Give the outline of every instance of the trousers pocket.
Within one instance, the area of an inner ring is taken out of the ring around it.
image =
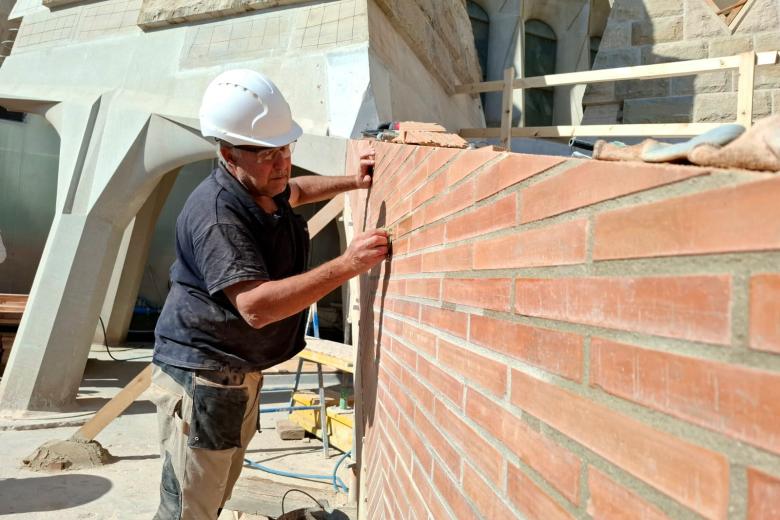
[[[221,450],[240,447],[242,423],[248,399],[247,389],[243,387],[224,387],[196,384],[193,392],[192,415],[188,444],[189,448],[200,448],[214,450]]]

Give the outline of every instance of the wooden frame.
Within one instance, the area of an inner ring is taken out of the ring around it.
[[[457,94],[472,94],[503,91],[501,128],[465,128],[460,131],[460,135],[465,138],[499,137],[501,145],[509,149],[511,137],[562,137],[585,136],[650,136],[677,137],[694,136],[718,126],[718,124],[686,123],[621,125],[581,125],[538,127],[523,127],[511,128],[511,96],[514,89],[520,89],[609,82],[627,80],[640,80],[688,76],[700,73],[724,70],[739,70],[737,122],[747,127],[751,126],[755,67],[775,65],[780,61],[780,51],[759,52],[750,51],[739,55],[724,57],[579,72],[513,79],[510,88],[509,73],[512,69],[507,69],[504,80],[459,85],[454,89]],[[510,109],[509,114],[504,113],[507,105]],[[508,118],[510,125],[504,124]]]

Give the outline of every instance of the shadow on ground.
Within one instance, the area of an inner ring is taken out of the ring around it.
[[[111,489],[112,485],[108,479],[98,476],[78,474],[66,474],[68,475],[38,476],[27,478],[10,478],[0,480],[0,515],[61,510],[74,507],[97,500]]]

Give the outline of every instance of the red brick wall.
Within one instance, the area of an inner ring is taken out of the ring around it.
[[[461,151],[380,143],[372,192],[350,195],[356,230],[388,225],[394,236],[392,259],[361,278],[360,361],[362,379],[358,390],[363,400],[362,517],[370,519],[519,518],[735,518],[780,519],[780,176],[684,167],[586,161],[502,153],[491,150]],[[354,165],[358,143],[350,144],[349,161]]]

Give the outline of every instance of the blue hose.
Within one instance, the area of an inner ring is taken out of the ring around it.
[[[346,494],[349,490],[342,480],[336,473],[339,467],[346,458],[351,455],[351,450],[342,455],[337,462],[331,475],[319,475],[295,473],[274,469],[244,458],[245,465],[257,469],[273,474],[286,477],[303,479],[324,480],[331,480],[335,491],[338,492],[343,490]]]

